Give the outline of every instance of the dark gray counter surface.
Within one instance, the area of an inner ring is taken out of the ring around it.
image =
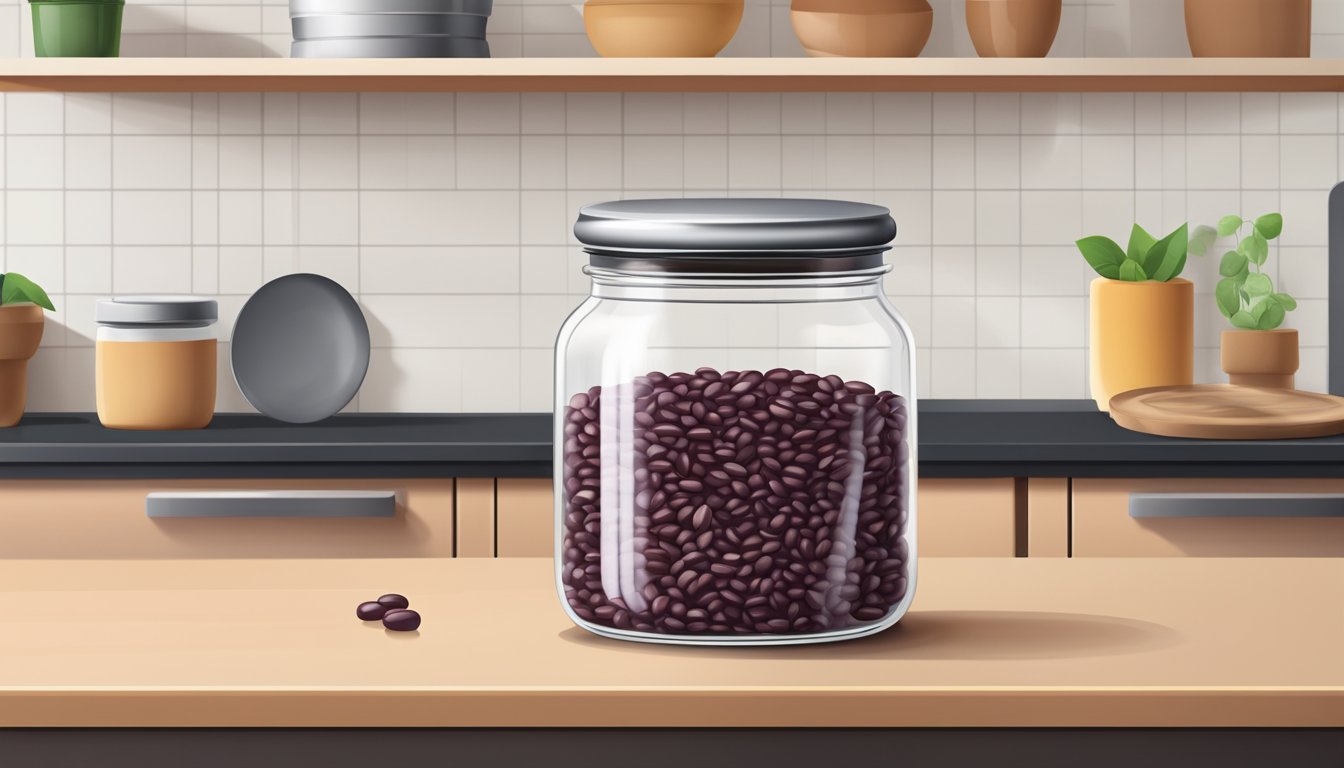
[[[145,432],[104,430],[92,414],[30,414],[15,428],[0,429],[0,477],[522,477],[548,477],[551,469],[551,423],[549,414],[367,414],[339,416],[311,425],[286,425],[258,415],[222,414],[205,431]],[[966,401],[930,400],[919,403],[919,456],[922,477],[1050,476],[1237,477],[1344,477],[1344,437],[1286,441],[1212,441],[1163,438],[1130,432],[1116,426],[1089,401]]]

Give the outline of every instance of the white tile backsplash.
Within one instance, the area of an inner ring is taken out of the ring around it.
[[[578,206],[610,198],[662,195],[843,196],[889,206],[899,225],[885,287],[917,337],[921,395],[937,397],[1087,397],[1088,268],[1072,244],[1081,235],[1106,234],[1123,241],[1134,219],[1161,233],[1237,211],[1250,215],[1281,209],[1288,223],[1269,271],[1302,305],[1288,320],[1303,332],[1301,386],[1324,388],[1326,330],[1326,193],[1344,169],[1343,99],[1331,93],[1281,94],[534,93],[88,94],[9,93],[0,98],[3,255],[0,264],[42,280],[59,305],[32,371],[33,409],[92,408],[92,311],[96,298],[114,293],[194,291],[220,298],[222,338],[248,294],[264,281],[297,270],[329,275],[356,294],[369,318],[376,350],[357,408],[366,411],[504,411],[549,409],[553,339],[559,322],[586,296],[587,280],[570,229]],[[287,13],[279,0],[194,0],[173,4],[129,0],[122,47],[125,55],[284,55],[288,46]],[[1054,56],[1187,56],[1179,4],[1170,0],[1078,0],[1067,4]],[[579,16],[566,0],[503,0],[489,23],[495,56],[592,56]],[[727,56],[801,56],[789,25],[787,0],[753,1]],[[1218,316],[1208,292],[1216,273],[1216,255],[1186,269],[1198,286],[1196,362],[1201,379],[1217,379]],[[960,0],[935,0],[936,26],[926,56],[972,55]],[[766,359],[778,327],[729,317],[702,330],[753,346],[740,360]],[[0,56],[33,55],[27,5],[0,1]],[[1344,56],[1344,3],[1316,3],[1315,54]],[[247,409],[222,367],[220,409]]]

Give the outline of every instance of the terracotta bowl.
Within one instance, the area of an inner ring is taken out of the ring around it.
[[[933,11],[927,0],[792,0],[791,18],[795,33],[809,56],[883,57],[917,57],[928,42],[933,22]]]
[[[587,35],[596,52],[603,57],[713,57],[726,46],[738,29],[743,13],[744,0],[722,0],[663,2],[644,0],[636,3],[607,0],[588,0],[584,6],[584,22]]]
[[[1060,23],[1062,11],[1062,0],[966,0],[967,25],[975,49],[980,57],[1043,57],[1047,55],[1055,39]]]
[[[42,308],[34,305],[23,304],[0,307],[0,427],[9,427],[18,423],[24,412],[26,398],[27,368],[28,360],[37,352],[44,330],[44,314]]]
[[[1185,17],[1187,36],[1192,53],[1195,57],[1309,57],[1311,53],[1311,32],[1312,0],[1185,0]]]

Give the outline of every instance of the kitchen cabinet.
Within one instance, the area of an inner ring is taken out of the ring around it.
[[[499,479],[497,493],[498,557],[550,557],[554,549],[554,530],[555,526],[552,481],[548,478]]]
[[[456,480],[455,497],[455,508],[456,514],[454,555],[458,557],[495,557],[496,513],[495,480],[488,478],[460,478]]]
[[[1033,478],[1026,481],[1027,489],[1027,508],[1026,557],[1069,557],[1070,481],[1066,478]]]
[[[0,560],[41,558],[96,559],[379,557],[451,557],[454,538],[454,480],[446,479],[192,479],[188,480],[0,480]],[[279,490],[394,490],[397,508],[393,517],[210,517],[150,518],[146,512],[146,496],[152,492],[269,491]]]
[[[1344,481],[1331,479],[1076,479],[1072,480],[1072,553],[1074,557],[1335,557],[1344,556]],[[1155,516],[1132,516],[1131,507],[1138,501],[1134,514]],[[1337,499],[1318,497],[1336,495]]]
[[[553,548],[554,518],[552,487],[549,478],[485,478],[467,478],[68,480],[0,479],[0,559],[48,558],[409,557],[550,557]],[[1007,478],[920,478],[918,500],[919,554],[929,557],[1344,557],[1344,479]],[[146,495],[155,492],[246,491],[251,490],[386,490],[395,493],[396,513],[390,517],[217,517],[150,518],[146,513]],[[1160,500],[1155,517],[1131,516],[1131,498]],[[1218,494],[1231,494],[1240,507],[1221,511]]]
[[[1017,482],[1014,478],[935,479],[921,478],[918,485],[918,546],[920,556],[986,557],[1014,557],[1016,550]]]

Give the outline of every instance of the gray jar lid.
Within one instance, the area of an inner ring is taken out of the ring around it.
[[[593,266],[635,271],[731,273],[798,272],[841,272],[879,267],[897,229],[887,207],[836,200],[774,198],[690,198],[613,201],[582,207],[574,229],[575,237],[583,244]]]
[[[193,296],[165,295],[147,296],[129,296],[100,300],[96,304],[95,319],[97,323],[118,326],[151,325],[171,325],[202,326],[214,323],[218,318],[217,300]]]

